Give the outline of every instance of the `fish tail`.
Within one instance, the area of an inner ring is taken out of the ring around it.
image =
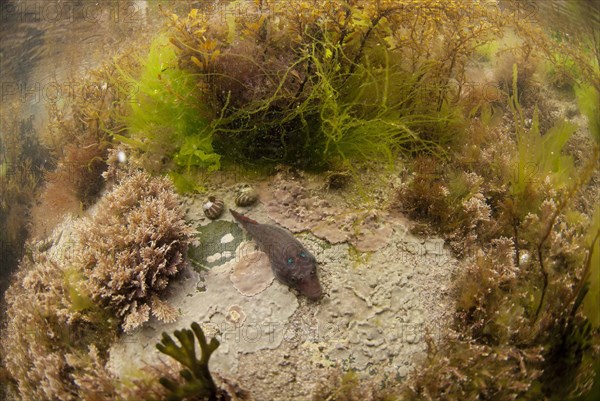
[[[243,224],[246,223],[254,224],[258,224],[256,221],[249,218],[245,216],[240,214],[234,210],[230,209],[229,210],[230,212],[236,220]]]

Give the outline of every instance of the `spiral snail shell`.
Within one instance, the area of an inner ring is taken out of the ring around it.
[[[236,205],[241,207],[253,205],[258,199],[258,194],[256,190],[249,185],[245,184],[239,188],[237,192],[234,200]]]
[[[213,196],[209,196],[208,201],[203,204],[203,209],[204,213],[209,219],[214,220],[220,217],[224,210],[224,203],[222,200],[218,199]]]

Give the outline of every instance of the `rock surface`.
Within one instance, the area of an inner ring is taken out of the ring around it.
[[[211,359],[211,370],[233,377],[258,400],[309,400],[315,383],[333,367],[352,369],[364,375],[384,374],[401,379],[410,374],[418,358],[425,355],[427,338],[440,339],[451,316],[451,298],[447,290],[457,263],[438,239],[419,239],[410,234],[406,222],[402,217],[366,209],[353,211],[346,205],[330,208],[332,223],[325,223],[332,236],[323,234],[310,218],[294,220],[293,213],[283,219],[272,202],[277,201],[277,192],[271,189],[272,197],[261,194],[262,201],[247,212],[248,216],[260,222],[273,223],[270,216],[279,215],[279,223],[300,234],[295,235],[318,260],[320,279],[324,289],[324,297],[316,302],[309,301],[273,278],[252,242],[244,242],[239,231],[231,230],[232,239],[220,229],[216,243],[226,236],[228,244],[238,244],[234,257],[200,273],[188,270],[186,275],[172,284],[169,302],[180,309],[181,317],[170,325],[152,321],[139,331],[122,337],[110,350],[110,367],[120,375],[127,375],[129,367],[163,358],[154,347],[162,332],[187,327],[194,321],[200,322],[208,336],[217,335],[222,344]],[[286,197],[290,210],[303,213],[298,205],[308,198],[313,202],[323,202],[326,192],[308,195],[306,188],[312,184],[298,181],[286,187],[285,178],[279,177],[278,188],[289,188],[292,194],[305,190],[306,196]],[[344,228],[344,219],[335,217],[336,210],[353,216],[348,221],[365,221],[359,225],[348,223],[352,230]],[[227,211],[222,219],[233,220]]]

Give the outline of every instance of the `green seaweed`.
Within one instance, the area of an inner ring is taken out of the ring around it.
[[[393,165],[399,154],[424,151],[440,155],[444,153],[440,136],[427,139],[422,133],[448,131],[454,118],[449,111],[441,112],[423,107],[424,83],[420,81],[430,66],[424,66],[421,71],[414,73],[403,71],[398,64],[390,62],[390,56],[384,47],[379,54],[369,53],[377,61],[371,61],[365,56],[364,62],[355,65],[346,72],[340,69],[340,58],[345,57],[337,52],[333,44],[323,39],[311,45],[304,62],[309,64],[312,74],[309,93],[293,107],[279,110],[276,105],[290,101],[277,95],[237,110],[224,119],[215,129],[218,146],[223,152],[240,161],[252,162],[258,159],[273,163],[282,162],[304,168],[319,169],[342,166],[353,171],[356,163],[382,161],[389,166]],[[279,85],[284,84],[285,74]],[[348,59],[345,64],[352,65]]]
[[[175,359],[185,367],[180,373],[185,382],[182,384],[165,377],[160,377],[160,382],[169,392],[166,399],[169,401],[180,401],[192,397],[202,397],[211,400],[216,400],[217,388],[213,379],[210,373],[208,365],[210,356],[219,347],[219,341],[213,337],[208,344],[204,334],[199,324],[195,322],[191,324],[191,330],[187,329],[175,330],[174,335],[182,345],[178,347],[169,334],[163,332],[161,342],[156,345],[157,349],[161,352]],[[200,360],[196,355],[194,334],[199,343],[201,352]]]
[[[115,139],[146,155],[146,159],[161,160],[165,164],[153,169],[163,171],[166,164],[167,170],[180,175],[186,175],[197,169],[217,170],[220,166],[220,156],[214,152],[212,145],[212,112],[206,105],[196,76],[178,67],[176,54],[166,34],[158,34],[151,44],[147,56],[135,62],[115,61],[118,76],[114,81],[125,100],[126,109],[116,118],[123,123],[121,129],[110,132]],[[193,186],[177,185],[178,190],[188,191],[202,190]]]
[[[588,128],[592,136],[598,145],[600,145],[600,90],[591,85],[577,85],[575,88],[575,92],[581,113],[587,117],[588,121]]]
[[[596,268],[600,265],[600,206],[597,205],[592,218],[592,223],[587,233],[586,240],[588,247],[588,255],[582,277],[582,281],[581,288],[583,300],[583,310],[595,329],[600,328],[600,311],[597,309],[600,304],[600,269]],[[575,305],[579,305],[576,301]]]
[[[210,10],[192,9],[185,19],[170,13],[172,33],[156,35],[147,57],[128,68],[117,66],[119,87],[131,103],[123,117],[124,130],[112,133],[114,138],[147,154],[147,159],[162,161],[154,170],[168,172],[180,191],[202,191],[193,182],[194,172],[200,169],[217,170],[221,164],[221,158],[250,167],[270,167],[282,163],[308,170],[343,169],[356,173],[357,165],[374,163],[392,166],[399,156],[425,152],[444,157],[448,143],[456,142],[461,115],[457,100],[463,83],[466,59],[498,34],[502,19],[489,22],[483,8],[466,9],[460,4],[443,5],[436,1],[419,6],[416,15],[439,17],[439,6],[461,21],[442,20],[433,25],[428,17],[420,21],[427,29],[415,30],[414,21],[393,0],[363,5],[353,2],[332,1],[322,13],[297,14],[296,9],[312,9],[308,2],[298,0],[282,15],[272,16],[261,2],[244,2],[250,12],[239,18],[229,17],[216,26],[209,25],[212,15]],[[463,10],[475,20],[485,19],[475,35],[464,37],[464,27],[472,22],[470,18],[462,18]],[[450,38],[447,51],[425,51],[428,43],[437,43],[440,36]],[[235,8],[241,1],[226,6]]]
[[[568,184],[573,168],[573,160],[571,156],[562,154],[564,146],[576,129],[577,125],[567,122],[560,122],[555,125],[543,135],[540,133],[537,106],[534,110],[530,129],[526,128],[524,113],[519,101],[519,95],[517,85],[517,68],[516,63],[513,67],[513,94],[510,98],[509,105],[512,112],[516,130],[518,153],[515,173],[511,181],[511,195],[521,200],[522,204],[530,203],[530,199],[526,199],[529,193],[527,187],[533,184],[539,184],[547,177],[551,178],[555,188],[563,188]],[[526,212],[533,211],[536,205],[529,205]]]
[[[333,1],[322,14],[297,14],[294,6],[278,17],[271,16],[260,1],[247,5],[252,11],[242,18],[226,20],[221,30],[206,25],[210,12],[193,9],[186,18],[170,15],[175,34],[171,38],[179,57],[179,66],[194,73],[208,89],[205,94],[219,120],[212,122],[215,151],[232,161],[250,166],[274,165],[282,163],[309,170],[340,169],[355,171],[358,163],[393,165],[399,156],[425,152],[443,156],[448,143],[456,140],[457,126],[461,119],[458,104],[450,98],[459,94],[448,82],[459,79],[467,57],[493,37],[497,29],[487,22],[475,35],[453,45],[447,53],[426,53],[424,43],[437,40],[436,29],[453,31],[471,21],[462,18],[458,24],[444,22],[434,27],[423,21],[430,29],[412,32],[407,43],[406,30],[414,29],[412,20],[393,0],[363,6],[353,2]],[[423,6],[421,13],[437,15],[438,7],[447,7],[452,14],[462,8],[460,4],[444,5],[434,2]],[[474,19],[482,18],[480,9],[469,11]],[[308,7],[309,2],[295,1],[299,8]],[[462,29],[457,29],[458,38],[463,37]]]

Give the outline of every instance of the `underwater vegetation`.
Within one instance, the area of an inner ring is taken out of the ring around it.
[[[274,4],[258,1],[244,2],[246,13],[234,13],[237,2],[230,2],[226,19],[208,9],[193,9],[186,17],[165,13],[170,19],[170,31],[157,35],[147,57],[134,62],[119,61],[118,76],[113,83],[123,90],[132,85],[137,88],[130,105],[118,119],[123,127],[112,132],[114,138],[146,154],[146,159],[162,160],[177,187],[185,191],[201,190],[193,185],[193,169],[218,169],[221,162],[234,162],[252,166],[286,164],[306,169],[342,168],[354,171],[357,162],[393,164],[399,154],[426,152],[441,156],[462,125],[462,115],[456,100],[465,81],[464,72],[468,57],[477,49],[501,33],[503,18],[492,19],[482,7],[432,0],[420,2],[327,2],[324,10],[316,1],[296,0],[280,10]]]
[[[163,333],[161,342],[155,346],[160,352],[168,355],[179,362],[185,368],[179,373],[186,383],[180,384],[163,376],[159,382],[170,391],[166,398],[167,401],[176,401],[196,399],[207,399],[212,401],[217,399],[217,388],[209,370],[208,364],[211,354],[219,347],[219,341],[213,337],[208,343],[199,323],[193,322],[190,329],[175,330],[174,335],[182,345],[179,347],[167,333]],[[196,358],[195,343],[196,338],[200,347],[200,359]]]
[[[131,330],[149,319],[150,313],[162,320],[171,321],[178,313],[159,298],[170,280],[183,267],[183,256],[191,239],[191,230],[183,220],[183,214],[172,184],[164,177],[154,178],[142,171],[130,171],[97,204],[92,215],[83,217],[73,223],[68,234],[66,226],[48,246],[43,243],[29,243],[18,274],[6,295],[8,321],[2,337],[3,358],[19,397],[24,400],[76,400],[119,399],[117,387],[122,386],[105,368],[107,349],[120,330]],[[145,378],[131,385],[122,394],[157,393]]]
[[[61,264],[48,255],[33,248],[22,261],[14,283],[6,293],[7,313],[7,323],[1,340],[3,360],[12,380],[6,385],[12,384],[21,400],[49,400],[53,399],[70,400],[79,399],[76,381],[86,372],[74,368],[71,359],[77,355],[81,357],[89,352],[101,360],[104,351],[111,340],[110,332],[116,328],[114,321],[77,297],[77,289],[67,279],[69,265]],[[97,369],[95,373],[95,382],[93,388],[97,389],[105,374],[103,369]]]
[[[118,105],[114,91],[106,83],[112,72],[107,68],[101,68],[90,72],[86,80],[73,78],[70,84],[75,88],[86,88],[82,90],[74,90],[62,99],[49,99],[47,106],[49,118],[47,126],[40,133],[40,140],[48,151],[48,163],[44,170],[44,183],[37,196],[38,204],[31,209],[32,238],[41,239],[50,234],[53,228],[68,214],[76,215],[81,213],[96,201],[104,187],[104,180],[101,175],[107,168],[106,161],[111,144],[110,139],[105,131],[113,128],[117,122],[111,117]]]
[[[463,276],[456,282],[457,308],[452,334],[442,345],[430,344],[429,357],[404,395],[408,399],[459,399],[481,398],[531,400],[559,400],[574,399],[587,393],[597,381],[598,329],[598,282],[590,266],[597,260],[600,240],[598,205],[579,204],[577,200],[597,171],[600,140],[596,129],[597,117],[588,111],[597,108],[598,101],[581,92],[582,113],[588,116],[588,128],[591,144],[583,159],[577,160],[566,149],[579,128],[568,121],[557,121],[542,133],[535,103],[526,108],[520,104],[518,67],[514,64],[512,88],[504,109],[485,104],[467,132],[471,137],[442,168],[432,170],[432,159],[415,159],[413,179],[399,191],[399,204],[414,217],[431,221],[438,231],[445,234],[454,250],[467,256]]]
[[[31,212],[32,228],[31,237],[40,239],[50,234],[53,228],[68,214],[79,214],[96,200],[104,184],[101,174],[106,168],[105,160],[107,149],[106,145],[99,144],[96,140],[91,139],[77,145],[71,143],[65,147],[64,154],[59,160],[56,167],[52,169],[48,168],[44,172],[44,183],[37,196],[39,203],[33,206]]]
[[[455,115],[449,107],[447,81],[461,70],[461,64],[476,42],[482,42],[496,28],[484,22],[476,40],[454,44],[455,53],[450,56],[434,45],[435,35],[452,28],[446,12],[459,11],[461,3],[425,2],[410,5],[419,9],[409,14],[400,2],[328,2],[324,11],[316,2],[296,1],[284,10],[271,11],[266,3],[256,2],[256,10],[246,18],[230,18],[226,29],[203,28],[190,35],[190,28],[211,17],[192,12],[186,20],[173,17],[177,30],[173,41],[180,50],[181,63],[205,76],[217,107],[224,108],[225,114],[215,132],[215,147],[238,159],[266,159],[304,167],[323,168],[353,162],[393,161],[400,152],[423,151],[442,152],[438,146],[451,138]],[[414,29],[414,15],[423,16],[424,29]],[[439,17],[436,34],[426,20],[434,16]],[[425,49],[430,43],[438,52],[429,53]],[[470,14],[474,21],[480,22],[481,15]]]
[[[114,117],[121,122],[119,126],[107,131],[114,139],[127,145],[138,153],[141,165],[148,170],[154,172],[168,172],[177,188],[182,192],[188,192],[199,189],[190,177],[191,168],[201,168],[211,171],[220,168],[220,156],[212,149],[212,128],[210,122],[214,116],[205,104],[197,77],[189,72],[178,68],[175,50],[168,41],[168,37],[163,34],[158,36],[153,40],[147,55],[131,60],[132,56],[122,58],[116,61],[116,78],[112,77],[112,83],[125,101]]]
[[[149,319],[150,313],[164,321],[173,321],[178,314],[172,307],[160,300],[160,295],[167,286],[170,279],[180,273],[192,234],[191,229],[184,220],[184,214],[171,183],[164,177],[151,178],[147,173],[134,171],[117,185],[98,202],[93,216],[80,222],[78,226],[78,242],[81,250],[76,257],[76,263],[82,267],[86,291],[94,302],[111,309],[123,322],[122,326],[125,331],[134,329]]]
[[[24,223],[27,219],[31,205],[35,199],[35,195],[42,179],[47,152],[40,142],[33,123],[33,115],[25,119],[19,119],[20,111],[20,106],[5,102],[0,118],[0,247],[0,260],[7,276],[10,268],[15,266],[23,253],[25,240],[29,234],[29,229]],[[4,291],[9,284],[3,282],[0,287]]]
[[[566,29],[561,29],[560,24],[550,24],[548,28],[533,24],[529,24],[524,21],[515,21],[515,27],[534,47],[539,49],[544,53],[548,68],[549,83],[556,84],[561,90],[571,90],[575,85],[583,83],[594,86],[595,90],[600,92],[600,27],[597,22],[597,5],[592,2],[567,2],[561,6],[567,8],[571,14],[575,16],[576,26],[571,25]],[[560,14],[554,16],[549,12],[549,19],[561,18]],[[593,18],[585,18],[585,14],[593,14]]]

